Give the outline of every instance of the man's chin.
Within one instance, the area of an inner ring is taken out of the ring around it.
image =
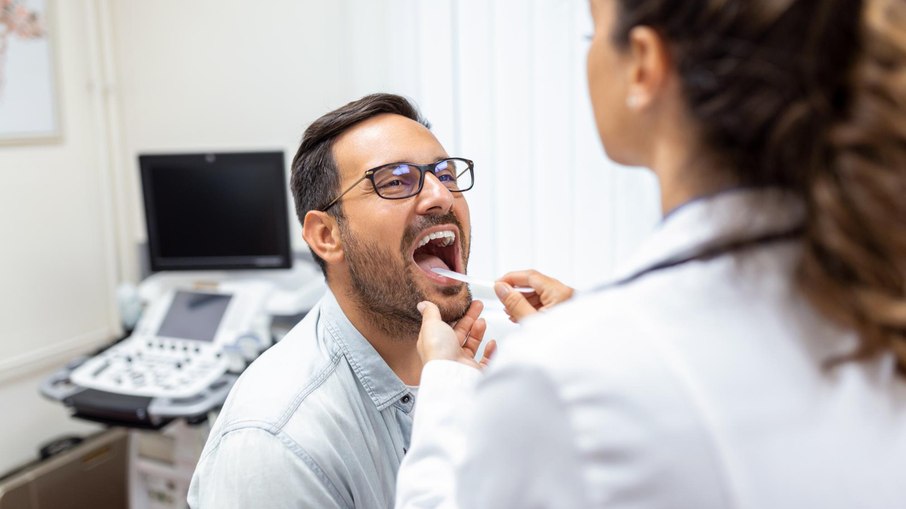
[[[418,289],[420,300],[427,300],[436,304],[441,312],[442,319],[446,322],[458,321],[465,313],[472,301],[472,295],[467,284],[447,285],[440,285],[435,283],[428,278],[418,269],[415,276],[411,280]]]
[[[455,287],[445,287],[427,299],[436,304],[440,311],[442,318],[445,322],[453,322],[457,321],[464,315],[472,301],[471,294],[466,286],[457,288]]]

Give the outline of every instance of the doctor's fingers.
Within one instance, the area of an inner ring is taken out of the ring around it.
[[[499,278],[498,281],[502,281],[514,286],[532,287],[539,294],[551,282],[560,283],[555,279],[533,269],[524,270],[512,271]]]
[[[487,329],[487,323],[483,318],[476,321],[472,328],[465,337],[462,344],[463,348],[471,351],[473,355],[477,353],[479,347],[483,339]]]
[[[486,368],[489,362],[493,356],[496,352],[497,342],[493,339],[488,341],[479,363],[482,369]]]
[[[441,317],[439,309],[435,304],[429,301],[422,301],[417,304],[417,310],[422,314],[422,320],[423,324],[429,321],[434,321],[441,320]]]
[[[476,324],[483,309],[483,302],[479,300],[473,300],[463,316],[457,321],[453,328],[457,335],[463,340],[470,332]]]
[[[573,294],[573,289],[556,279],[541,273],[535,270],[528,270],[514,271],[506,274],[498,280],[505,282],[513,286],[526,286],[532,288],[540,298],[540,305],[533,303],[537,309],[542,306],[550,307],[571,298]]]
[[[556,306],[556,305],[571,299],[574,293],[574,289],[563,284],[558,281],[552,280],[557,284],[552,284],[545,289],[540,296],[540,300],[542,304],[541,310],[547,309]]]
[[[566,285],[560,281],[534,270],[528,270],[524,271],[519,271],[509,274],[505,277],[512,275],[514,279],[524,279],[526,285],[532,288],[540,298],[540,306],[536,304],[535,308],[546,309],[552,307],[560,303],[571,299],[574,293],[574,289]]]
[[[427,301],[422,301],[417,306],[422,315],[422,322],[416,346],[419,355],[424,363],[434,360],[442,359],[449,360],[458,360],[463,356],[461,346],[462,340],[448,324],[443,321],[439,310],[435,304]]]
[[[503,304],[506,312],[510,317],[511,321],[518,322],[525,317],[537,312],[537,309],[520,293],[513,290],[511,286],[506,283],[499,282],[494,285],[495,292],[500,300]]]

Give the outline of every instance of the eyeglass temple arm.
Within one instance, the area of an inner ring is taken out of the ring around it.
[[[319,210],[322,212],[325,212],[338,202],[342,197],[358,185],[361,181],[367,179],[372,173],[373,175],[373,170],[370,170],[365,173],[365,175],[356,181],[341,193],[333,200],[326,206]]]

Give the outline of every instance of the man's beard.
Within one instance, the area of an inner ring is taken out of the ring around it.
[[[371,322],[387,335],[401,339],[416,339],[421,326],[421,316],[416,307],[419,302],[428,299],[416,282],[413,270],[419,270],[409,257],[408,250],[417,237],[428,227],[443,224],[454,224],[460,228],[458,234],[464,266],[468,262],[469,246],[460,223],[452,213],[441,216],[421,216],[414,226],[407,227],[402,238],[399,254],[383,249],[372,243],[362,242],[348,227],[345,220],[340,222],[339,227],[352,284],[349,294],[366,314],[370,315]],[[441,292],[450,296],[462,294],[462,298],[449,305],[442,302],[438,303],[443,320],[449,323],[459,320],[465,313],[472,300],[470,290],[457,287],[442,287]]]

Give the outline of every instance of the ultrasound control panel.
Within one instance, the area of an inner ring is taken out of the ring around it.
[[[265,295],[255,291],[173,290],[151,305],[137,325],[133,335],[83,363],[70,376],[72,383],[88,388],[129,395],[171,398],[188,398],[200,393],[207,388],[230,368],[224,349],[250,338],[263,344],[262,332],[256,332],[254,325],[262,310]]]

